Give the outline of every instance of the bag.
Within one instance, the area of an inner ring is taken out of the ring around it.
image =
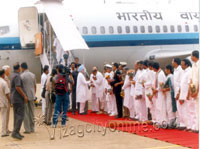
[[[67,91],[66,81],[65,77],[64,77],[59,74],[58,73],[58,78],[57,78],[55,87],[55,91],[57,95],[64,95]]]
[[[46,89],[46,85],[47,79],[44,85],[44,87],[42,91],[41,96],[43,98],[45,98]]]

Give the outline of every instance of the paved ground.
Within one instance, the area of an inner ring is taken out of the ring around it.
[[[69,118],[68,127],[62,130],[60,128],[53,129],[49,127],[45,127],[44,125],[36,126],[36,132],[31,134],[24,134],[25,138],[21,141],[16,140],[10,137],[11,136],[4,138],[0,138],[0,149],[48,149],[62,149],[66,148],[77,149],[131,149],[179,149],[183,148],[183,147],[168,143],[148,138],[139,136],[132,134],[117,131],[113,132],[111,130],[107,129],[105,134],[105,128],[100,127],[90,124],[73,119]],[[37,120],[41,112],[41,107],[35,109]],[[10,125],[10,129],[12,130],[13,120],[13,114],[11,109]],[[49,140],[53,134],[55,129],[55,135],[54,140]],[[23,133],[24,130],[22,126],[21,132]],[[36,121],[39,122],[39,120]],[[1,129],[1,123],[0,126]]]
[[[4,138],[0,138],[0,149],[67,149],[65,148],[74,149],[182,149],[183,147],[176,145],[156,140],[149,138],[138,136],[137,135],[124,132],[117,131],[113,132],[107,128],[105,134],[105,128],[96,126],[88,123],[69,118],[68,127],[62,130],[60,128],[54,129],[50,127],[46,127],[44,124],[40,126],[36,125],[36,132],[31,134],[24,134],[25,138],[21,141],[16,140],[10,137],[11,136]],[[40,118],[41,112],[41,107],[37,107],[35,111],[35,115],[37,118],[38,123]],[[11,131],[13,127],[13,113],[11,108],[10,122],[9,127]],[[40,100],[40,85],[38,85],[37,90],[37,96]],[[24,129],[22,126],[21,133],[23,134]],[[49,140],[53,137],[50,136],[55,136],[54,140]],[[1,122],[0,124],[0,131],[1,129]],[[55,131],[55,135],[53,135]]]

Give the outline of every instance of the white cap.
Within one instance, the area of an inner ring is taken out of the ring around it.
[[[113,67],[109,64],[104,65],[108,68],[112,68]]]
[[[125,62],[120,62],[119,64],[123,66],[126,66],[128,64]]]

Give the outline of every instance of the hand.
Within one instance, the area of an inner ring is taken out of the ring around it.
[[[26,104],[27,102],[28,104],[28,99],[26,95],[24,98]]]
[[[179,92],[176,97],[176,100],[178,100],[180,95]]]
[[[135,81],[131,81],[132,84],[135,85]]]
[[[196,92],[192,94],[191,97],[196,98],[198,96],[198,92]]]
[[[179,100],[180,105],[182,105],[184,102],[184,100]]]
[[[97,80],[96,76],[93,76],[93,79],[96,80]]]
[[[115,83],[114,86],[116,87],[120,84],[117,83]]]
[[[91,84],[91,87],[95,87],[95,85],[93,84]]]

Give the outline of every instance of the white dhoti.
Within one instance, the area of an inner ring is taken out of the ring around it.
[[[196,111],[195,107],[196,101],[192,99],[186,101],[187,105],[187,129],[197,130],[196,129],[196,118],[197,120],[196,115],[196,113],[195,109]]]
[[[185,100],[184,103],[181,105],[178,99],[177,105],[179,112],[178,110],[179,116],[179,126],[182,127],[186,127],[187,123],[187,103]]]
[[[161,125],[165,125],[167,123],[166,110],[166,100],[164,94],[163,95],[162,91],[158,91],[158,95],[156,101],[157,99],[156,104],[156,122]]]
[[[97,94],[92,94],[92,111],[97,111],[95,112],[99,111],[99,101],[96,95]]]

